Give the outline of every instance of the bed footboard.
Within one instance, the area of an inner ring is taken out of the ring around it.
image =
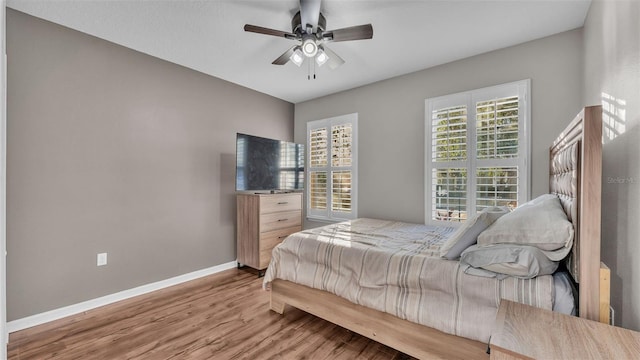
[[[282,280],[274,280],[271,284],[271,310],[283,314],[285,304],[292,306],[412,356],[421,359],[490,359],[486,352],[487,345],[480,342],[444,333],[438,330],[401,319],[389,314],[355,304],[333,294]]]

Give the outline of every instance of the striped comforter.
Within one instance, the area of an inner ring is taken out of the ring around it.
[[[464,274],[458,262],[439,258],[439,249],[442,242],[454,232],[455,228],[430,226],[372,219],[359,219],[299,232],[290,236],[273,250],[272,259],[264,279],[265,289],[273,279],[282,279],[333,293],[355,303],[392,314],[397,317],[434,328],[452,334],[488,343],[500,298],[507,299],[551,310],[553,301],[553,276],[542,276],[529,280],[524,280],[510,277],[500,280]]]

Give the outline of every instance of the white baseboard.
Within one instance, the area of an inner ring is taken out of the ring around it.
[[[7,329],[8,333],[17,331],[80,313],[119,301],[134,297],[199,278],[237,267],[237,261],[233,261],[227,263],[204,269],[141,286],[72,305],[23,318],[11,321],[7,323]]]

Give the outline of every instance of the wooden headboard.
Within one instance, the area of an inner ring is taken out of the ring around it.
[[[581,317],[597,321],[608,320],[608,290],[606,310],[600,311],[602,298],[600,286],[601,270],[600,252],[601,244],[601,196],[602,174],[602,106],[591,106],[583,109],[553,143],[550,149],[550,192],[558,195],[569,219],[574,224],[575,236],[573,246],[567,261],[567,268],[578,285],[579,298],[578,310]]]

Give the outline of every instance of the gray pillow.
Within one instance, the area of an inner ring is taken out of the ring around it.
[[[554,282],[554,291],[555,293],[552,311],[558,312],[569,315],[576,316],[576,310],[575,297],[569,273],[562,271],[564,272],[558,272],[553,274]]]
[[[464,250],[470,246],[476,243],[478,235],[487,228],[500,217],[509,212],[508,207],[488,207],[477,213],[475,217],[466,221],[451,237],[444,242],[440,249],[440,256],[452,260],[457,259]]]
[[[567,254],[571,247],[574,235],[573,225],[569,222],[560,202],[557,196],[552,194],[546,194],[520,206],[510,213],[501,217],[491,226],[479,235],[477,241],[479,245],[484,246],[496,244],[508,244],[506,243],[534,246],[544,251],[554,260],[559,260]]]
[[[498,245],[482,246],[475,245],[468,248],[462,253],[460,261],[461,265],[466,273],[477,275],[502,278],[505,275],[528,279],[541,275],[550,275],[558,268],[558,262],[549,260],[545,254],[539,249],[535,247],[523,245],[503,244]],[[475,271],[474,267],[485,270],[491,273]],[[490,276],[492,272],[495,276]]]

